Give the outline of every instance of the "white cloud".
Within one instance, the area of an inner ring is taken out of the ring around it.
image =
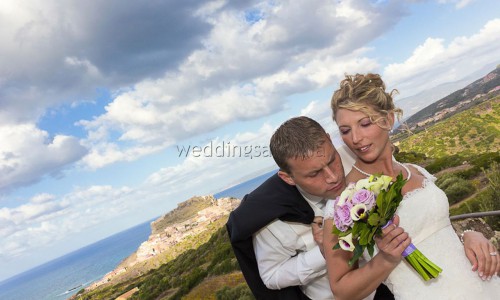
[[[86,59],[82,59],[75,57],[66,57],[64,60],[66,64],[79,70],[83,72],[83,73],[87,73],[90,77],[96,78],[94,79],[99,79],[101,76],[99,69],[95,66],[88,60]]]
[[[429,38],[421,45],[416,48],[411,56],[405,62],[390,64],[385,68],[383,77],[388,84],[397,88],[401,93],[401,97],[413,95],[418,92],[441,84],[458,80],[474,71],[479,69],[492,62],[498,61],[498,53],[500,53],[500,19],[495,19],[486,23],[479,32],[468,37],[456,37],[447,45],[443,39],[433,38]]]
[[[4,58],[0,72],[0,97],[3,101],[0,122],[6,124],[35,123],[47,110],[66,102],[74,104],[94,98],[97,88],[106,87],[117,94],[106,108],[106,113],[78,123],[89,133],[84,145],[91,149],[83,163],[92,168],[98,168],[117,161],[129,161],[162,149],[182,139],[219,128],[236,120],[254,119],[283,110],[288,95],[309,91],[329,84],[336,78],[329,66],[337,65],[336,59],[350,53],[362,53],[358,48],[384,32],[401,16],[401,4],[373,5],[368,1],[344,1],[340,3],[320,1],[286,1],[276,2],[258,1],[238,4],[221,2],[201,3],[199,7],[192,4],[176,4],[178,9],[164,9],[170,4],[161,2],[146,6],[130,1],[89,3],[85,2],[70,2],[62,5],[55,1],[26,3],[13,1],[4,1],[0,9],[6,17],[0,23],[0,37],[3,41],[0,53]],[[248,21],[246,13],[258,9],[260,17]],[[176,28],[183,27],[182,35]]]
[[[64,169],[81,158],[86,154],[86,150],[79,142],[76,138],[62,135],[57,135],[50,139],[47,132],[37,129],[34,124],[24,123],[25,124],[5,125],[0,125],[0,140],[3,141],[0,150],[0,176],[2,179],[0,183],[0,191],[19,186],[30,184],[39,180],[44,176],[48,174],[56,175]]]
[[[0,65],[0,97],[2,101],[1,122],[32,122],[43,114],[47,108],[77,101],[83,101],[97,96],[95,90],[104,87],[111,89],[119,89],[145,78],[157,77],[169,69],[175,68],[179,62],[200,45],[200,39],[211,29],[209,25],[191,12],[198,7],[196,3],[175,2],[176,9],[172,9],[172,1],[159,1],[145,5],[136,1],[122,1],[112,0],[103,2],[69,1],[62,3],[56,0],[28,1],[4,0],[0,6],[0,38],[2,42],[0,49],[0,55],[3,59]]]
[[[196,17],[185,6],[194,4],[176,3],[177,10],[169,9],[171,4],[167,1],[146,5],[133,1],[84,2],[74,1],[62,3],[50,0],[29,2],[6,0],[0,6],[0,37],[2,44],[0,51],[2,58],[0,65],[0,96],[2,107],[0,111],[0,136],[5,142],[0,151],[0,192],[39,181],[46,174],[57,175],[62,169],[77,161],[87,152],[76,138],[64,135],[56,135],[52,137],[35,125],[47,111],[64,103],[77,104],[96,97],[96,90],[104,87],[112,91],[121,89],[144,78],[158,76],[170,68],[176,67],[178,62],[199,46],[199,40],[209,29],[208,24]],[[129,160],[153,151],[151,146],[137,147],[133,150],[116,152],[112,143],[104,143],[90,153],[103,152],[107,160]],[[128,131],[124,139],[137,139],[143,132],[139,128]],[[98,159],[92,165],[102,166]],[[99,129],[91,133],[98,134]],[[182,27],[182,34],[177,30]]]
[[[4,207],[0,209],[0,236],[3,241],[0,245],[0,258],[7,261],[11,258],[28,254],[33,249],[43,249],[73,234],[89,229],[110,219],[117,218],[126,212],[135,211],[140,204],[140,198],[136,196],[129,199],[135,194],[129,187],[114,188],[110,186],[92,186],[85,188],[77,188],[72,192],[60,197],[47,194],[40,194],[33,197],[30,202],[11,208]]]
[[[343,76],[346,70],[367,71],[375,69],[378,65],[374,60],[358,56],[368,50],[360,49],[344,56],[336,58],[330,55],[330,49],[322,49],[318,51],[311,51],[307,54],[302,54],[295,69],[283,70],[267,76],[257,77],[253,81],[243,84],[235,84],[221,90],[212,92],[200,98],[187,99],[181,97],[186,102],[170,106],[170,99],[180,97],[175,95],[167,97],[167,106],[163,97],[157,102],[147,95],[151,84],[146,84],[147,90],[137,89],[119,96],[106,108],[107,113],[91,121],[79,122],[90,132],[87,144],[92,150],[84,161],[92,168],[100,167],[121,160],[130,160],[160,150],[188,137],[211,131],[235,121],[252,119],[268,115],[282,109],[286,103],[285,98],[290,95],[328,86]],[[129,142],[123,146],[108,141],[111,131],[122,132],[119,140]],[[168,95],[170,83],[163,86],[157,84],[153,89],[153,93],[157,93],[157,89],[164,89],[164,94]]]
[[[332,138],[338,135],[338,128],[332,118],[332,111],[330,108],[330,99],[326,99],[322,100],[315,100],[310,102],[305,108],[301,110],[301,115],[307,116],[317,121],[324,128],[327,133],[329,133]]]
[[[41,193],[43,194],[39,194],[31,198],[30,202],[35,203],[42,203],[53,200],[55,197],[56,196],[46,193]]]

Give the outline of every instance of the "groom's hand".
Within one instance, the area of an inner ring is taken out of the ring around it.
[[[399,227],[399,216],[396,215],[394,219],[393,218],[393,223],[382,230],[382,237],[376,237],[375,239],[377,246],[382,254],[386,257],[387,260],[393,263],[399,262],[402,258],[402,252],[408,247],[411,242],[409,235],[405,232],[403,228]]]
[[[463,237],[464,245],[464,250],[467,257],[472,265],[472,271],[478,271],[478,275],[484,280],[489,280],[492,276],[496,276],[500,270],[500,260],[498,251],[488,239],[486,239],[482,233],[473,231],[469,232],[466,232]]]
[[[313,237],[315,241],[318,245],[322,254],[323,254],[324,257],[323,237],[323,217],[316,216],[313,221],[311,225],[312,229]]]

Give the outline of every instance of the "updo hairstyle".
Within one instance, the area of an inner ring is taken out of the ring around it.
[[[390,125],[387,118],[390,113],[394,113],[399,121],[402,114],[402,110],[395,107],[393,100],[393,95],[399,92],[394,88],[389,94],[385,90],[385,85],[380,76],[381,75],[368,73],[368,74],[345,75],[345,79],[341,81],[339,89],[334,92],[331,101],[331,106],[333,113],[333,119],[336,120],[336,115],[341,108],[356,111],[360,111],[368,115],[371,121],[384,129],[391,130]]]

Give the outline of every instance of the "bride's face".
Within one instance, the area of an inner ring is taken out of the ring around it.
[[[375,160],[385,153],[391,148],[389,137],[389,131],[372,122],[366,113],[359,111],[354,111],[346,109],[339,109],[336,114],[336,121],[342,138],[344,142],[362,161],[371,162]]]

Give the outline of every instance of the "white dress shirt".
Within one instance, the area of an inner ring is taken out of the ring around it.
[[[326,263],[320,250],[313,238],[311,226],[304,224],[275,220],[267,226],[263,228],[254,235],[253,241],[255,253],[259,268],[259,272],[264,283],[269,289],[279,289],[291,286],[299,285],[304,293],[311,299],[333,299],[326,272]],[[322,209],[324,205],[325,201],[321,198],[309,195],[301,191],[304,197],[309,203],[318,217],[323,215]]]

